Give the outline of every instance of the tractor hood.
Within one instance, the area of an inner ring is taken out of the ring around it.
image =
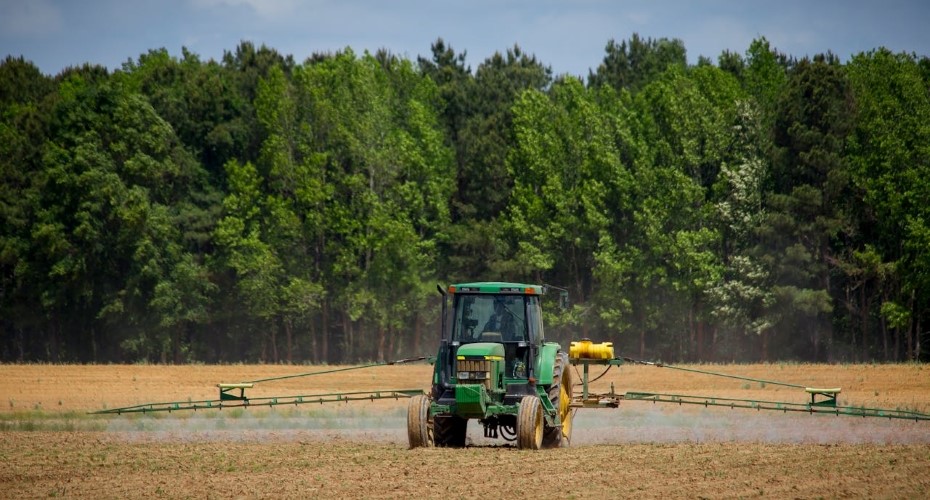
[[[503,359],[505,354],[504,347],[501,343],[478,342],[480,343],[473,343],[465,344],[459,347],[456,354],[458,359],[473,358],[489,359],[494,358],[498,358]]]

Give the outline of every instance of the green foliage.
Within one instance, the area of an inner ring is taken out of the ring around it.
[[[871,266],[850,266],[850,282],[869,290],[858,300],[861,310],[868,311],[871,302],[878,302],[880,311],[877,319],[880,323],[885,356],[889,356],[889,343],[893,342],[893,358],[917,359],[920,355],[920,316],[925,315],[930,282],[927,278],[928,252],[927,224],[930,193],[924,180],[930,171],[930,153],[926,146],[930,137],[930,96],[927,91],[926,63],[909,54],[893,54],[885,48],[855,56],[848,66],[849,79],[857,97],[857,119],[849,139],[851,180],[861,194],[863,204],[857,212],[863,237],[859,245],[871,250],[875,257]],[[859,321],[868,327],[869,317],[862,317]]]
[[[595,72],[589,73],[589,83],[594,86],[608,85],[618,90],[623,89],[635,92],[664,72],[670,67],[684,68],[687,64],[685,47],[680,39],[644,39],[635,32],[629,41],[625,40],[619,43],[612,39],[606,45],[604,59]]]
[[[7,57],[0,65],[0,360],[158,362],[346,362],[400,357],[433,352],[438,324],[436,282],[498,280],[550,283],[571,289],[572,309],[546,308],[547,337],[564,343],[584,337],[610,341],[639,357],[687,360],[903,360],[926,356],[921,334],[930,318],[930,125],[927,59],[880,49],[856,56],[844,65],[830,53],[799,61],[780,53],[760,36],[742,54],[727,52],[689,67],[684,46],[678,39],[646,39],[634,34],[630,40],[608,42],[602,64],[586,78],[558,75],[518,46],[493,54],[472,70],[461,53],[438,38],[429,57],[411,61],[388,52],[315,54],[301,65],[269,48],[244,42],[217,61],[204,61],[186,49],[176,58],[163,49],[148,51],[115,72],[86,64],[47,78],[26,60]]]

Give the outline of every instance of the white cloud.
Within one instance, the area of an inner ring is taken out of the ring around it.
[[[59,31],[62,26],[62,15],[59,9],[48,0],[33,0],[29,1],[0,1],[0,11],[4,12],[0,20],[0,29],[4,36],[20,36],[34,38],[45,36]]]
[[[217,8],[240,7],[244,6],[250,9],[260,17],[266,20],[279,21],[284,21],[289,19],[296,11],[300,3],[298,0],[192,0],[192,4],[196,7],[210,9]]]

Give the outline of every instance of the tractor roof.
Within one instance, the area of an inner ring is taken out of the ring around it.
[[[475,282],[449,285],[449,293],[474,293],[497,294],[533,294],[540,295],[544,293],[544,287],[541,285],[506,282]]]

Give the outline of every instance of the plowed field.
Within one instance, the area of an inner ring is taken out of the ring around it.
[[[470,423],[467,449],[406,449],[406,402],[390,400],[262,409],[232,409],[137,416],[87,416],[85,412],[150,402],[214,399],[218,382],[234,382],[315,371],[319,368],[287,366],[87,366],[1,365],[0,378],[0,498],[70,497],[93,498],[160,497],[181,498],[280,497],[378,498],[437,497],[465,498],[748,497],[930,497],[930,423],[625,402],[620,409],[578,410],[571,447],[537,452],[522,451],[482,437],[480,425]],[[775,365],[699,366],[703,369],[817,387],[843,387],[839,404],[889,408],[904,407],[930,413],[930,370],[918,365]],[[798,389],[707,376],[647,366],[625,366],[613,370],[593,385],[592,390],[647,391],[801,402],[808,396]],[[432,367],[420,365],[383,367],[262,383],[248,392],[253,397],[380,389],[427,388]]]

